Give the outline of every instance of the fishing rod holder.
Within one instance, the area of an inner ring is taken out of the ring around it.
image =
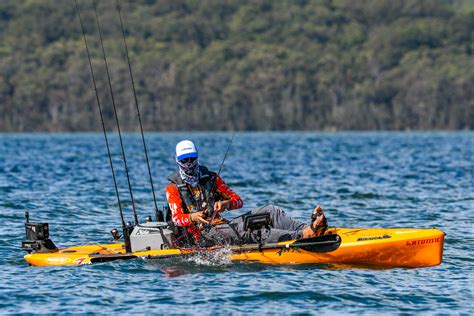
[[[165,221],[165,217],[166,213],[165,206],[163,206],[163,210],[161,211],[156,208],[155,211],[155,215],[157,223],[158,222],[163,222]]]
[[[131,241],[130,236],[134,228],[133,224],[130,222],[128,222],[123,228],[123,234],[125,251],[128,253],[132,252]]]
[[[162,207],[161,215],[160,218],[157,212],[157,222],[167,222],[171,221],[172,217],[171,209],[170,208],[168,204]],[[158,210],[157,211],[158,213]]]

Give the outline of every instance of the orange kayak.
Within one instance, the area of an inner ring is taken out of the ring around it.
[[[390,268],[397,267],[416,268],[440,265],[442,258],[445,233],[435,228],[426,229],[406,228],[330,228],[325,236],[309,239],[296,240],[274,244],[230,246],[229,256],[232,261],[257,262],[269,264],[309,264],[316,263],[339,265],[346,267],[359,266],[378,268]],[[49,252],[32,252],[24,256],[25,260],[32,266],[62,266],[86,264],[137,258],[156,260],[166,258],[192,255],[198,251],[213,251],[222,247],[215,247],[202,249],[188,248],[181,248],[153,250],[143,250],[132,252],[126,252],[123,243],[100,244],[77,246],[53,250]]]

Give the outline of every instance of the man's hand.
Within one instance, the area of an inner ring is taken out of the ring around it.
[[[226,201],[218,201],[214,203],[214,211],[221,212],[223,212],[224,211],[230,207],[230,203],[227,199]]]
[[[201,212],[195,212],[190,214],[190,219],[192,222],[201,223],[210,223],[204,218],[205,216],[204,211],[199,211]]]

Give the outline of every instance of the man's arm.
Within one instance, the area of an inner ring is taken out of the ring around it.
[[[214,208],[215,211],[223,211],[226,209],[230,210],[237,209],[241,208],[243,206],[243,202],[241,198],[234,191],[230,189],[224,181],[217,174],[216,179],[216,193],[222,196],[224,199],[223,201],[219,201],[215,203]]]

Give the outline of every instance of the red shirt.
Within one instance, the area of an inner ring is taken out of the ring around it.
[[[186,205],[188,209],[187,210],[183,209],[183,203],[176,185],[172,183],[166,187],[166,195],[169,206],[172,213],[172,220],[177,226],[188,227],[188,230],[193,233],[195,237],[199,238],[198,230],[196,229],[190,219],[190,213],[193,205]],[[233,191],[226,184],[219,176],[216,176],[216,190],[215,194],[222,197],[225,200],[230,200],[230,210],[241,208],[243,205],[242,199]],[[197,195],[200,191],[192,188],[188,186],[193,195]]]

